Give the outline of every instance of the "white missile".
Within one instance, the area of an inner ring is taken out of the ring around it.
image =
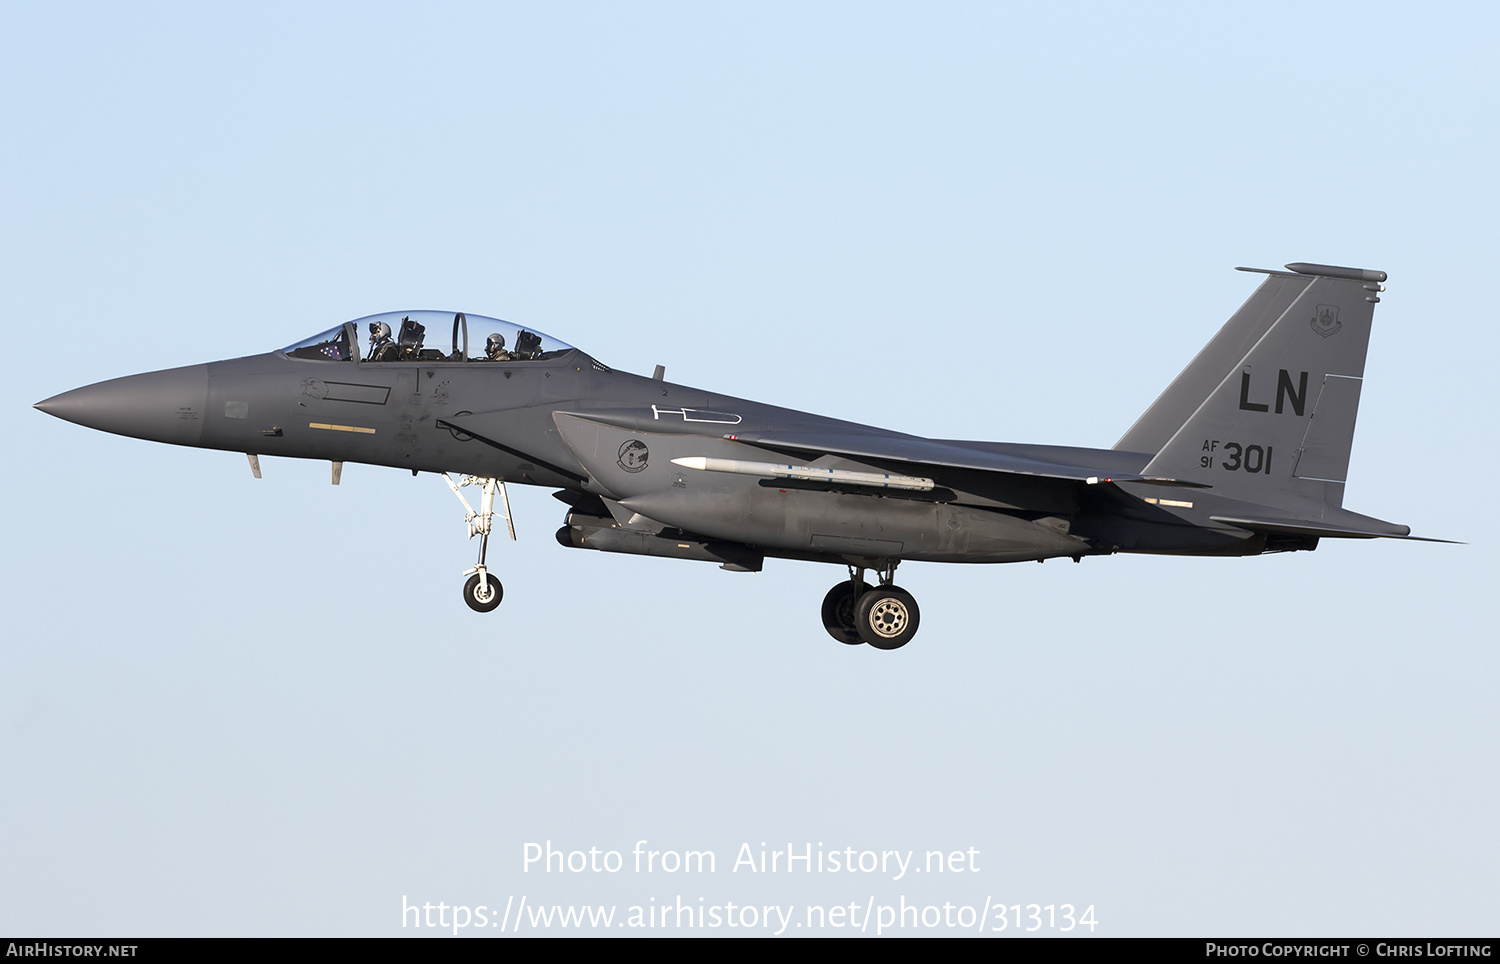
[[[935,484],[931,479],[884,473],[868,472],[774,463],[700,457],[673,458],[671,463],[690,469],[774,478],[782,478],[923,491],[933,490]]]

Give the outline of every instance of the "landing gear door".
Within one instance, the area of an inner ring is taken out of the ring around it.
[[[452,358],[460,361],[467,360],[468,353],[467,321],[464,313],[460,312],[454,316],[453,331]]]

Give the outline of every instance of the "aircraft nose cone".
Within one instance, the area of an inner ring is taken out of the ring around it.
[[[59,418],[102,431],[144,439],[195,446],[200,440],[208,393],[208,365],[198,365],[109,380],[62,393],[34,404],[36,409]]]

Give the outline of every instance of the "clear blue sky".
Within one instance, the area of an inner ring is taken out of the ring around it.
[[[1,9],[0,287],[12,325],[9,356],[0,686],[0,932],[56,934],[401,934],[401,899],[497,907],[509,898],[580,904],[908,902],[1095,905],[1101,935],[1494,935],[1500,922],[1497,754],[1493,380],[1499,16],[1482,4],[1183,6],[682,4],[8,5]],[[457,503],[436,478],[350,465],[332,489],[326,464],[270,460],[256,482],[241,457],[91,433],[29,409],[40,398],[108,377],[266,351],[359,315],[402,308],[456,308],[534,325],[619,367],[730,393],[925,435],[1110,446],[1256,285],[1231,268],[1300,260],[1381,268],[1392,276],[1376,316],[1346,506],[1468,544],[1326,543],[1317,552],[1232,560],[1124,557],[997,567],[907,565],[900,581],[922,601],[922,633],[896,654],[834,644],[816,612],[838,569],[784,561],[750,576],[699,564],[564,550],[551,538],[564,509],[543,490],[513,490],[520,541],[491,546],[507,599],[490,617],[462,607],[458,574],[473,561]],[[906,878],[729,873],[741,842],[863,850],[978,850],[979,873]],[[713,849],[721,866],[711,878],[522,872],[523,843],[628,851],[642,838],[658,849]]]

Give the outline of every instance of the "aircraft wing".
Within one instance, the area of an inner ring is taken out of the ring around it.
[[[1010,474],[1088,483],[1132,481],[1171,485],[1185,484],[1171,479],[1152,478],[1131,471],[1121,472],[1098,466],[1078,466],[1046,461],[1019,455],[967,446],[959,443],[896,435],[872,435],[811,431],[768,431],[738,433],[732,438],[764,448],[793,453],[805,458],[826,454],[927,468],[946,468]]]

